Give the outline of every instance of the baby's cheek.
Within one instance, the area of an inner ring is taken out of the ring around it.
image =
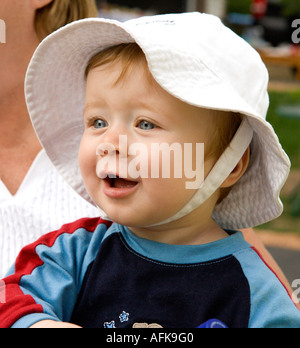
[[[86,180],[93,177],[96,177],[96,161],[97,157],[96,154],[96,150],[94,151],[91,150],[92,146],[89,146],[88,142],[83,139],[81,143],[78,156],[78,160],[80,169],[84,182],[86,183]]]

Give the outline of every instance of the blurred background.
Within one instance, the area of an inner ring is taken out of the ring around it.
[[[300,0],[146,0],[98,0],[99,16],[123,21],[145,15],[197,11],[214,14],[220,17],[224,23],[247,41],[259,52],[269,71],[270,77],[269,89],[270,99],[270,107],[267,120],[273,125],[283,147],[290,157],[292,164],[291,174],[282,192],[282,198],[285,208],[283,215],[274,221],[257,228],[258,233],[282,268],[292,284],[293,280],[300,278],[300,44]]]

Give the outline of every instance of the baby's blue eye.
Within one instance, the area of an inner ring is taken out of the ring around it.
[[[155,128],[155,125],[150,122],[146,121],[141,121],[138,125],[139,128],[143,130],[151,130]]]
[[[99,129],[104,128],[108,126],[107,122],[101,119],[98,119],[94,121],[94,128]]]

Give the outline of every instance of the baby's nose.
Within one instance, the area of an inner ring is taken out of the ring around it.
[[[117,147],[114,144],[110,143],[102,143],[100,144],[99,144],[96,150],[96,155],[102,157],[104,157],[110,155],[115,155],[119,153],[119,151]]]
[[[98,146],[96,150],[96,155],[102,157],[109,155],[120,155],[120,157],[127,157],[128,155],[128,140],[127,135],[118,135],[118,141],[114,140],[113,142],[101,142]]]

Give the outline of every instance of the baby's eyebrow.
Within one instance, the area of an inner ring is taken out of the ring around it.
[[[96,109],[103,108],[103,103],[102,103],[98,101],[99,102],[92,102],[85,104],[83,111],[83,113],[85,113],[90,110]]]
[[[161,114],[162,111],[153,104],[153,102],[148,102],[144,100],[143,99],[143,98],[134,97],[133,99],[132,97],[128,103],[128,107],[130,106],[134,109],[144,109],[152,112],[155,113]],[[92,101],[85,104],[83,111],[84,114],[89,111],[92,110],[102,109],[102,110],[107,107],[107,105],[104,101],[100,100],[99,100],[92,102]]]
[[[88,110],[92,108],[91,104],[88,104],[84,106],[83,113],[85,114]]]

